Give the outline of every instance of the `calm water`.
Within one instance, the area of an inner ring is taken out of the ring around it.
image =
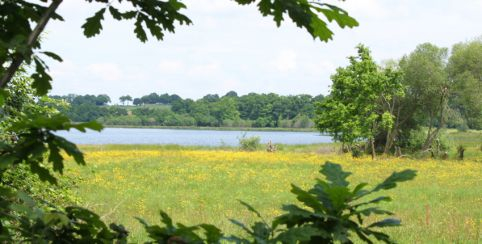
[[[323,143],[332,142],[331,137],[321,135],[316,132],[294,132],[272,131],[250,131],[246,132],[240,131],[195,130],[167,129],[122,128],[107,128],[100,132],[88,131],[87,133],[83,133],[76,131],[56,133],[77,144],[167,144],[190,145],[213,146],[229,145],[230,146],[237,146],[240,139],[245,132],[247,137],[254,136],[259,136],[261,139],[261,143],[267,143],[270,139],[272,143],[293,144],[304,144]]]

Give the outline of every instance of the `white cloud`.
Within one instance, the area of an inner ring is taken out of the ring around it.
[[[194,0],[190,1],[187,1],[186,4],[188,9],[191,9],[200,12],[206,12],[210,13],[217,12],[225,12],[231,10],[239,9],[240,8],[236,6],[237,4],[233,2],[235,1],[217,0]]]
[[[158,65],[160,72],[165,73],[174,73],[178,72],[182,70],[184,66],[183,62],[176,60],[162,60]]]
[[[69,60],[65,60],[64,58],[63,62],[55,63],[55,64],[51,66],[50,71],[51,69],[51,74],[54,78],[68,76],[74,73],[78,72],[78,66],[71,61]]]
[[[284,51],[283,51],[278,55],[274,61],[274,67],[279,71],[283,72],[294,71],[297,67],[297,53],[291,50],[286,50]]]
[[[322,61],[312,62],[308,62],[305,66],[306,70],[311,74],[318,75],[324,75],[332,73],[334,73],[336,69],[336,65],[331,62],[327,60],[320,60]]]
[[[189,75],[194,76],[212,76],[220,72],[221,69],[219,64],[215,62],[210,62],[212,63],[201,64],[192,66],[188,71]]]
[[[121,69],[117,64],[113,63],[96,63],[88,66],[87,69],[88,71],[104,80],[109,81],[117,81],[123,78],[123,73]]]

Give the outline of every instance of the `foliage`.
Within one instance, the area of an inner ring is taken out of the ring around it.
[[[466,149],[463,145],[459,145],[457,148],[457,157],[459,160],[463,160],[464,158],[464,153]]]
[[[452,53],[448,62],[447,68],[450,79],[452,82],[452,90],[450,106],[460,112],[466,122],[468,127],[476,129],[482,129],[482,99],[479,98],[482,96],[481,84],[482,80],[482,54],[482,38],[471,41],[457,44],[452,47]]]
[[[413,152],[422,150],[426,139],[426,128],[418,128],[410,131],[410,135],[408,139],[404,144],[405,148]],[[432,152],[435,156],[444,151],[449,149],[450,145],[445,134],[446,133],[439,133],[435,139],[432,142],[428,149]]]
[[[334,139],[350,145],[357,141],[367,139],[371,142],[372,148],[372,155],[374,155],[374,141],[376,136],[382,131],[388,130],[393,127],[395,116],[389,102],[395,97],[404,95],[399,77],[398,79],[399,74],[388,69],[383,71],[378,67],[371,57],[369,49],[362,45],[357,46],[358,56],[349,57],[350,65],[338,68],[336,73],[331,78],[333,82],[331,89],[330,95],[317,106],[316,126],[320,131],[333,135]]]
[[[323,100],[324,96],[320,95],[314,97],[305,94],[293,96],[282,96],[275,94],[258,94],[252,93],[241,96],[234,96],[233,92],[229,92],[220,98],[218,94],[209,94],[198,100],[184,99],[177,95],[151,93],[136,100],[136,107],[124,106],[107,106],[100,98],[107,95],[77,95],[71,94],[64,96],[50,96],[53,98],[65,101],[70,103],[70,107],[61,110],[71,119],[78,122],[84,122],[94,120],[100,121],[107,125],[160,126],[201,126],[252,127],[313,128],[314,107],[315,103]]]
[[[400,61],[400,67],[404,74],[404,78],[403,82],[406,88],[406,94],[408,94],[402,102],[404,109],[402,113],[403,120],[407,122],[414,120],[416,124],[407,123],[401,126],[402,130],[409,131],[417,126],[427,126],[426,134],[422,149],[426,150],[430,147],[440,131],[445,126],[447,110],[448,110],[447,104],[450,90],[450,86],[446,71],[446,61],[448,52],[446,48],[441,48],[429,43],[425,43],[417,46],[415,50]]]
[[[244,151],[255,151],[260,148],[260,138],[261,137],[257,136],[246,137],[246,134],[243,134],[243,135],[239,140],[240,149]]]
[[[150,238],[154,240],[154,241],[146,243],[219,243],[219,242],[223,235],[220,229],[212,225],[208,224],[203,224],[192,226],[186,226],[177,222],[176,226],[166,212],[160,211],[161,221],[165,227],[161,227],[158,225],[149,225],[144,219],[138,218],[140,222],[145,228]],[[205,232],[205,236],[201,236],[196,232],[201,229]]]
[[[0,202],[0,237],[2,242],[43,242],[66,243],[79,242],[92,243],[119,242],[124,243],[127,233],[123,227],[112,224],[109,229],[95,213],[76,207],[68,207],[64,210],[41,211],[27,194],[1,187]],[[47,51],[40,51],[41,47],[39,37],[50,19],[64,20],[56,11],[63,0],[33,2],[21,0],[19,1],[1,1],[0,16],[0,24],[3,34],[0,38],[0,106],[4,106],[7,94],[5,88],[17,73],[24,62],[33,66],[31,77],[33,81],[31,86],[39,96],[46,95],[51,88],[51,78],[46,64],[38,55],[42,54],[58,61],[63,61],[57,54]],[[102,126],[96,122],[72,123],[66,116],[59,114],[50,115],[33,111],[28,113],[18,114],[17,119],[6,124],[4,130],[19,137],[11,143],[3,141],[0,145],[1,175],[4,169],[22,164],[28,165],[31,172],[39,176],[40,180],[56,184],[58,180],[50,171],[63,173],[64,161],[61,151],[70,156],[79,164],[85,164],[84,157],[76,145],[55,134],[56,131],[75,129],[84,132],[88,129],[101,130]],[[106,4],[82,25],[84,35],[89,38],[101,33],[104,14],[108,11],[115,20],[133,20],[136,37],[143,42],[147,41],[146,28],[157,40],[162,40],[166,31],[174,32],[176,25],[191,24],[191,20],[180,12],[186,7],[182,2],[177,0],[161,1],[154,0],[146,1],[129,0],[113,2],[102,0],[88,0],[89,3],[96,2]],[[320,16],[325,16],[329,22],[336,21],[340,27],[353,27],[359,24],[343,10],[335,6],[316,2],[310,3],[304,0],[276,1],[262,0],[258,3],[260,12],[265,16],[271,15],[279,26],[285,13],[300,27],[304,28],[315,38],[326,41],[330,39],[333,34]],[[100,103],[94,105],[104,105],[111,101],[102,95]],[[119,9],[116,5],[128,1],[128,8]],[[240,4],[253,4],[253,0],[236,0]]]
[[[394,188],[398,183],[414,179],[416,173],[412,170],[407,170],[400,172],[395,172],[381,183],[366,191],[367,183],[360,183],[352,189],[348,188],[349,182],[345,179],[352,173],[343,171],[340,165],[327,162],[322,166],[320,172],[327,180],[318,179],[315,185],[308,192],[293,184],[291,191],[303,205],[299,206],[294,204],[282,205],[285,213],[275,218],[274,222],[269,224],[261,217],[260,213],[248,204],[241,202],[245,206],[262,220],[248,227],[236,220],[231,220],[234,224],[238,225],[250,235],[249,239],[233,236],[228,239],[240,243],[333,243],[337,242],[344,243],[353,243],[353,235],[368,243],[373,243],[370,239],[371,235],[380,242],[393,243],[387,234],[380,232],[376,228],[399,226],[401,221],[393,218],[388,218],[368,224],[364,223],[364,218],[374,215],[394,215],[389,211],[373,206],[379,203],[392,200],[387,196],[380,196],[367,200],[361,200],[373,193]]]

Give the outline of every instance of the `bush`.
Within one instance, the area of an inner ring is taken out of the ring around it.
[[[463,160],[464,158],[464,153],[466,149],[463,145],[459,145],[457,148],[457,157],[459,160]]]
[[[239,140],[240,149],[244,151],[254,151],[260,148],[260,137],[258,136],[246,137],[246,134],[243,134],[243,135]]]
[[[419,128],[419,129],[414,130],[410,131],[410,135],[408,139],[407,148],[408,149],[412,151],[417,151],[421,150],[426,139],[427,133],[424,129]],[[447,135],[441,131],[440,131],[437,137],[432,142],[431,148],[433,152],[437,155],[443,151],[449,149],[449,142],[447,138]]]
[[[273,222],[269,224],[263,219],[260,213],[246,203],[240,202],[262,220],[249,227],[238,221],[230,220],[234,224],[239,226],[248,234],[248,238],[233,236],[224,239],[238,243],[353,243],[355,240],[354,235],[358,239],[367,243],[373,243],[372,237],[380,242],[393,243],[389,236],[377,228],[400,226],[400,220],[392,218],[387,218],[380,220],[379,215],[394,215],[389,211],[381,209],[375,205],[385,201],[392,201],[389,196],[377,196],[369,200],[361,200],[379,191],[395,188],[398,183],[411,180],[416,176],[416,172],[412,170],[405,170],[401,172],[395,172],[381,183],[370,189],[366,189],[368,183],[361,183],[351,189],[346,178],[352,173],[343,171],[341,166],[327,161],[319,172],[324,176],[325,180],[317,179],[317,182],[310,190],[306,191],[293,184],[291,192],[296,195],[297,200],[303,205],[287,204],[282,207],[285,213],[274,218]],[[366,223],[364,218],[372,216],[375,222]]]
[[[362,156],[363,152],[362,146],[358,144],[357,144],[351,147],[351,153],[353,158],[358,158]]]

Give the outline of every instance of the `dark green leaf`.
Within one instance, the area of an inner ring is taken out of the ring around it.
[[[222,238],[222,233],[220,229],[213,225],[207,224],[201,224],[200,227],[204,229],[207,243],[218,243],[221,238]]]
[[[328,238],[329,234],[324,230],[320,228],[316,228],[311,226],[301,226],[299,227],[293,227],[286,230],[279,234],[275,239],[275,240],[280,242],[283,243],[301,243],[310,241],[313,236],[318,236],[324,238]]]
[[[321,171],[320,169],[320,173],[324,175],[328,181],[335,185],[339,186],[343,186],[345,187],[349,185],[349,182],[345,179],[352,173],[343,171],[340,165],[336,164],[333,163],[328,161],[323,165]]]
[[[89,38],[99,34],[102,29],[102,26],[101,22],[104,18],[105,8],[102,8],[102,9],[95,13],[94,16],[87,18],[85,23],[81,26],[84,30],[84,35]]]
[[[400,220],[391,218],[388,218],[381,221],[377,222],[376,222],[368,226],[369,228],[374,227],[385,227],[400,226]]]
[[[42,53],[57,61],[61,62],[63,61],[61,57],[56,54],[52,52],[46,51],[42,51],[44,52],[40,52]]]
[[[262,217],[260,213],[250,205],[247,203],[241,200],[237,200],[250,211],[254,213],[260,218]]]
[[[42,96],[47,94],[50,89],[52,88],[50,82],[53,79],[46,72],[46,66],[44,66],[43,62],[38,58],[34,58],[36,72],[31,75],[31,76],[34,81],[32,84],[32,88],[36,89],[38,95]]]
[[[324,208],[320,203],[316,197],[312,195],[293,184],[291,184],[292,188],[291,192],[297,195],[297,199],[302,202],[307,206],[313,209],[317,212],[321,212],[325,209]]]
[[[405,170],[401,172],[395,172],[381,183],[381,184],[378,185],[371,191],[374,192],[381,190],[387,190],[396,187],[397,183],[407,181],[414,179],[416,175],[416,171],[412,170]]]

